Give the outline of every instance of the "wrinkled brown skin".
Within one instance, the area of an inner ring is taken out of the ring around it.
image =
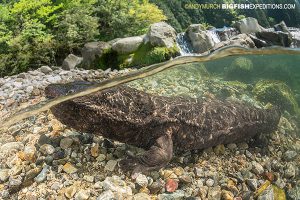
[[[265,110],[234,101],[207,100],[177,97],[167,97],[151,95],[147,93],[125,86],[118,86],[61,103],[51,108],[52,112],[59,121],[68,126],[82,132],[87,132],[100,135],[107,138],[143,148],[147,150],[143,155],[136,158],[129,158],[120,162],[121,167],[125,170],[133,170],[133,172],[142,172],[159,169],[165,166],[171,159],[173,154],[173,150],[187,150],[202,149],[215,146],[219,144],[224,144],[243,141],[252,137],[260,133],[269,133],[276,130],[280,117],[280,112],[276,109]],[[89,87],[90,83],[81,83],[72,83],[65,85],[51,85],[46,88],[45,93],[50,99],[71,92],[77,91]]]

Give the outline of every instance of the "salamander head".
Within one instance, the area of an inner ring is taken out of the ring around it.
[[[69,94],[81,91],[90,87],[94,85],[96,83],[85,81],[74,81],[76,82],[72,82],[64,84],[52,84],[48,85],[45,89],[45,94],[48,99],[51,99],[56,98],[60,96],[64,96]]]

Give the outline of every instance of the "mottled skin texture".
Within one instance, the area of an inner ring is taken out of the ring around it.
[[[134,158],[127,159],[120,163],[124,170],[129,170],[133,169],[136,172],[158,169],[164,166],[171,160],[173,153],[173,149],[184,150],[202,149],[222,144],[242,141],[252,137],[260,133],[268,133],[276,129],[280,118],[280,112],[276,109],[265,110],[234,101],[207,100],[178,97],[167,97],[151,95],[141,91],[124,86],[118,86],[113,88],[108,89],[61,103],[51,108],[52,113],[64,124],[79,131],[102,135],[107,138],[144,148],[147,150],[144,155]],[[75,82],[63,85],[57,84],[48,86],[45,91],[48,98],[53,98],[87,88],[93,83],[85,82]]]

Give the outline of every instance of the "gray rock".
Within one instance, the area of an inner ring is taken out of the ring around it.
[[[186,34],[191,42],[193,49],[195,53],[202,53],[207,51],[213,48],[215,44],[212,37],[204,28],[201,24],[193,24],[188,27]]]
[[[101,42],[94,42],[86,43],[82,49],[81,52],[83,58],[81,66],[86,69],[89,69],[94,67],[94,65],[96,65],[103,54],[111,49],[111,45],[109,43],[103,42],[99,41]]]
[[[75,200],[87,200],[88,199],[90,195],[89,192],[85,191],[87,190],[82,190],[82,189],[78,191],[75,196]]]
[[[231,143],[227,145],[227,148],[231,150],[235,150],[237,147],[238,146],[234,143]]]
[[[288,190],[287,191],[287,199],[293,199],[297,200],[295,199],[299,200],[300,198],[300,185],[299,182],[296,186]]]
[[[138,174],[136,178],[136,183],[142,187],[146,187],[148,184],[148,180],[146,176],[142,174]]]
[[[251,33],[255,33],[260,32],[264,29],[258,23],[257,19],[251,17],[247,17],[247,18],[242,19],[234,24],[235,27],[242,33],[247,33],[245,34]]]
[[[206,180],[206,184],[208,187],[212,187],[214,184],[214,180],[212,179],[208,179]]]
[[[213,47],[212,51],[214,51],[223,47],[228,46],[240,46],[248,48],[255,48],[255,44],[251,38],[246,34],[240,34],[238,35],[233,37],[229,40],[218,43]]]
[[[175,29],[171,26],[164,22],[159,22],[151,25],[147,34],[147,38],[152,45],[155,46],[160,46],[170,48],[175,46],[176,44],[176,37],[177,35]]]
[[[56,83],[62,80],[60,76],[58,75],[54,76],[52,76],[47,78],[47,81],[51,83]]]
[[[16,151],[20,151],[24,149],[24,144],[21,142],[9,142],[11,143],[7,143],[1,146],[0,150],[5,153],[8,152]]]
[[[73,141],[73,139],[69,137],[67,137],[62,139],[61,139],[60,143],[60,147],[63,149],[67,149],[68,148],[72,145]]]
[[[287,161],[291,161],[295,159],[297,156],[298,155],[297,152],[289,150],[287,151],[283,154],[283,159]]]
[[[292,42],[292,36],[288,33],[283,32],[267,31],[263,31],[256,33],[256,36],[261,39],[266,41],[269,45],[277,45],[285,47],[290,47]]]
[[[22,177],[19,175],[15,177],[10,177],[9,180],[9,186],[12,187],[17,187],[21,185],[22,183]]]
[[[40,66],[40,71],[45,74],[48,74],[53,71],[49,66],[42,66],[41,68]]]
[[[93,183],[94,181],[94,176],[92,176],[86,175],[82,178],[88,182]]]
[[[8,180],[9,176],[9,171],[11,170],[7,169],[0,169],[0,182],[6,182]]]
[[[284,177],[289,178],[295,177],[296,173],[296,169],[294,165],[290,163],[288,163],[286,168],[284,172]]]
[[[51,190],[59,190],[62,186],[62,184],[58,182],[54,182],[51,186]]]
[[[110,200],[115,199],[114,193],[110,190],[109,190],[107,191],[106,191],[102,193],[101,194],[101,195],[97,197],[97,200]]]
[[[260,196],[258,196],[257,200],[274,200],[274,192],[272,186],[270,186],[265,190],[264,191]]]
[[[132,196],[132,189],[124,182],[126,181],[121,180],[120,177],[116,176],[111,176],[113,177],[106,177],[104,181],[103,182],[103,186],[104,190],[108,191],[109,190],[113,192],[116,198],[125,198],[129,196]]]
[[[114,171],[116,167],[118,162],[115,160],[109,160],[105,166],[105,170],[110,171]]]
[[[184,191],[180,190],[176,190],[175,192],[168,194],[167,193],[159,194],[157,198],[159,199],[157,200],[180,200],[185,199],[185,196]]]
[[[40,147],[39,151],[43,154],[46,155],[50,155],[54,153],[55,151],[55,149],[52,145],[48,144],[44,144]]]
[[[133,37],[130,37],[121,39],[116,42],[112,44],[112,49],[120,54],[127,54],[135,52],[142,43],[143,41],[143,36],[137,36]]]
[[[46,165],[45,165],[40,173],[41,174],[39,174],[34,178],[35,182],[40,183],[46,180],[48,170],[48,166]]]
[[[4,190],[0,192],[0,197],[2,197],[4,199],[8,199],[9,197],[9,191],[8,190]]]
[[[70,70],[75,69],[78,65],[79,67],[80,63],[84,60],[82,59],[84,58],[76,56],[72,54],[69,54],[64,60],[62,65],[62,69],[66,70]]]
[[[257,162],[256,161],[252,161],[252,168],[253,166],[252,170],[255,174],[259,175],[263,173],[264,172],[264,168],[261,166],[263,165],[261,165]]]
[[[287,26],[284,21],[281,21],[281,22],[275,25],[274,26],[275,31],[278,31],[290,33],[287,27]]]
[[[249,187],[252,191],[256,191],[258,184],[257,185],[257,180],[255,179],[247,179],[246,182]]]

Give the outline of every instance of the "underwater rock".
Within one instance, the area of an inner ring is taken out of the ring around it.
[[[270,103],[275,105],[286,111],[290,112],[292,114],[299,114],[299,108],[296,100],[293,93],[289,87],[283,82],[279,81],[266,80],[262,80],[257,82],[253,90],[253,92],[258,100],[263,102],[264,103]]]
[[[227,80],[237,80],[243,82],[248,82],[252,79],[253,71],[253,64],[251,60],[247,58],[243,57],[238,57],[233,61],[229,67],[225,68],[225,76]]]

